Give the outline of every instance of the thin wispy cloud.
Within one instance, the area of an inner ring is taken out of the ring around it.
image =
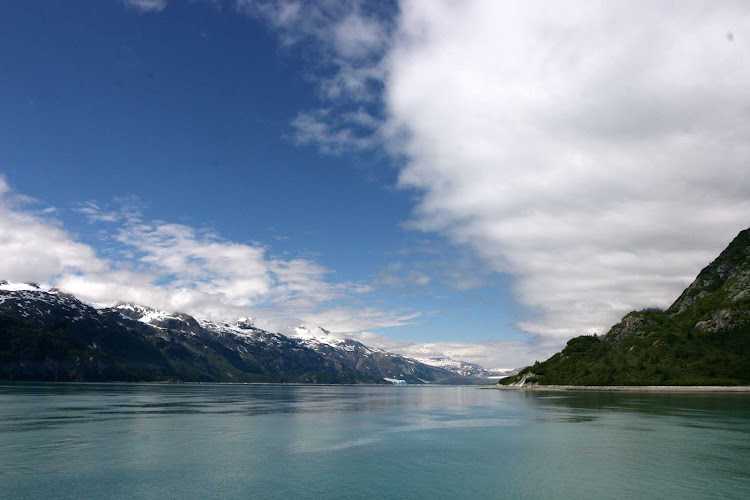
[[[376,129],[379,122],[366,113],[338,115],[329,109],[319,109],[312,111],[299,112],[290,124],[294,130],[293,140],[298,144],[303,145],[311,144],[317,146],[322,153],[332,155],[340,155],[344,153],[370,149],[382,144],[382,139]]]
[[[322,103],[321,108],[301,110],[291,122],[296,143],[317,145],[323,153],[336,155],[346,152],[371,149],[384,144],[379,132],[383,117],[377,116],[382,110],[382,83],[385,78],[384,57],[392,40],[394,9],[389,4],[358,1],[286,2],[267,2],[259,0],[238,0],[237,11],[263,20],[276,33],[283,47],[305,46],[305,50],[312,53],[308,77],[318,88]]]
[[[167,4],[167,0],[121,0],[127,7],[143,12],[160,12],[166,8]]]
[[[526,340],[454,341],[418,343],[406,340],[398,340],[371,332],[360,332],[354,337],[367,345],[411,357],[422,358],[448,357],[453,359],[474,363],[486,368],[495,369],[508,369],[521,368],[523,364],[547,358],[559,348],[558,344],[553,340],[533,337]]]

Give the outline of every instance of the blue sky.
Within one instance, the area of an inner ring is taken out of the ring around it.
[[[204,4],[179,3],[153,14],[115,2],[39,2],[4,6],[0,45],[3,49],[2,107],[4,116],[15,119],[1,121],[3,172],[15,191],[32,196],[59,210],[57,217],[82,241],[104,252],[105,246],[98,235],[102,225],[89,223],[75,207],[91,199],[101,206],[116,205],[116,198],[137,197],[147,217],[212,229],[229,241],[263,244],[272,255],[309,257],[331,271],[331,281],[388,281],[383,275],[408,267],[424,273],[434,284],[418,286],[386,282],[356,301],[381,308],[424,314],[417,320],[388,330],[391,337],[420,342],[463,339],[482,340],[521,335],[513,328],[512,300],[502,279],[483,280],[486,269],[472,256],[447,244],[441,236],[420,234],[401,227],[408,218],[415,194],[395,187],[397,170],[389,156],[370,151],[344,155],[323,155],[312,145],[296,144],[290,122],[299,110],[318,105],[318,88],[305,75],[316,67],[296,50],[282,48],[271,30],[259,19]],[[459,291],[438,273],[448,260],[460,260],[482,285]]]
[[[651,9],[637,6],[520,6],[505,2],[305,2],[121,0],[29,1],[0,4],[0,166],[6,239],[4,277],[58,284],[91,301],[136,300],[214,317],[257,316],[261,326],[282,331],[299,322],[313,323],[395,351],[426,355],[445,354],[490,366],[517,366],[544,357],[573,335],[603,331],[623,313],[635,308],[667,305],[692,278],[748,221],[747,149],[739,138],[749,125],[742,103],[750,77],[747,41],[741,36],[750,16],[741,1],[715,7],[700,1],[676,13],[667,1]]]

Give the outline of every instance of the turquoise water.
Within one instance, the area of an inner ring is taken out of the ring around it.
[[[436,498],[750,498],[750,394],[523,393],[462,387],[343,387],[216,385],[86,384],[25,384],[0,384],[0,497],[10,498]]]

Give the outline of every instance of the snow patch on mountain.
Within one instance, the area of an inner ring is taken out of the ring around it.
[[[280,334],[274,334],[257,328],[253,326],[246,320],[249,318],[243,318],[235,324],[226,322],[222,323],[218,323],[205,319],[196,319],[200,327],[212,333],[220,335],[230,334],[247,339],[271,338]]]
[[[461,361],[455,360],[445,357],[433,357],[431,358],[412,358],[417,361],[424,364],[445,369],[461,375],[469,376],[473,376],[480,372],[484,371],[484,369],[478,365]]]
[[[81,316],[87,307],[71,295],[54,288],[50,289],[49,287],[35,283],[11,283],[2,279],[0,283],[0,303],[11,310],[15,310],[18,315],[24,318],[35,318],[40,319],[49,318],[52,314],[53,309],[60,307],[64,310],[65,317],[74,321]]]
[[[517,370],[511,369],[486,369],[476,364],[453,359],[446,357],[432,357],[424,358],[418,357],[413,359],[419,362],[427,365],[444,369],[460,375],[487,378],[499,378],[517,373]]]
[[[118,310],[122,315],[140,322],[153,325],[158,322],[168,319],[179,319],[178,315],[147,307],[125,303],[115,305],[114,309]]]
[[[336,337],[329,331],[320,327],[308,328],[304,326],[300,326],[289,330],[287,334],[288,337],[300,340],[302,344],[313,346],[316,344],[322,344],[337,348],[344,348],[346,344],[346,339]]]
[[[0,284],[0,290],[5,291],[48,291],[48,287],[41,285],[37,283],[12,283],[1,279]]]

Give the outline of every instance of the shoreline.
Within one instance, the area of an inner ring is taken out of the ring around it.
[[[576,386],[560,385],[532,386],[528,385],[524,386],[507,386],[493,385],[491,386],[481,386],[480,389],[508,390],[525,391],[533,391],[537,392],[542,391],[563,392],[574,391],[597,392],[637,392],[660,393],[750,393],[750,386]]]
[[[100,385],[162,385],[166,386],[175,385],[201,385],[266,386],[323,387],[467,387],[490,388],[489,386],[482,386],[478,384],[441,384],[435,383],[413,384],[371,383],[322,383],[318,384],[314,383],[286,382],[223,382],[201,381],[87,381],[66,381],[44,380],[18,380],[0,379],[0,385],[27,384],[39,384]]]

